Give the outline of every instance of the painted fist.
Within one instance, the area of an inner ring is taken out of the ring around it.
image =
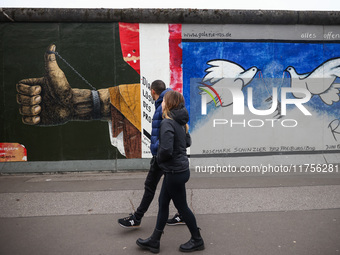
[[[47,49],[44,57],[45,59],[45,69],[46,73],[44,77],[38,78],[30,78],[19,81],[16,86],[18,94],[17,95],[17,101],[20,106],[19,112],[22,116],[23,123],[30,125],[56,125],[65,123],[73,118],[73,107],[72,102],[73,92],[63,72],[59,67],[57,63],[55,54],[56,46],[51,44]]]

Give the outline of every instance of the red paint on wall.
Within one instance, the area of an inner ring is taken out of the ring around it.
[[[128,63],[133,69],[137,71],[138,74],[140,74],[140,58],[139,37],[139,23],[126,23],[120,22],[119,24],[120,42],[124,61]]]
[[[169,40],[170,62],[170,87],[173,89],[182,93],[183,87],[182,61],[182,25],[180,24],[169,24]]]

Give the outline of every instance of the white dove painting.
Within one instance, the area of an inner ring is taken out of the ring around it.
[[[337,148],[340,138],[340,128],[338,124],[340,120],[339,96],[340,84],[340,44],[311,43],[287,42],[222,41],[214,42],[207,41],[197,42],[183,42],[183,90],[190,116],[190,129],[195,146],[190,147],[190,153],[199,155],[225,153],[228,157],[234,155],[263,155],[290,154],[320,151],[330,148]],[[231,91],[239,91],[244,99],[243,103],[244,114],[235,114],[234,109],[239,100],[233,100]],[[303,102],[307,95],[288,92],[295,88],[306,89],[314,96]],[[303,106],[310,114],[306,115],[299,106]],[[280,111],[281,107],[286,107],[285,115]],[[221,162],[228,163],[229,158],[225,162],[221,157]],[[284,78],[289,73],[290,78]],[[276,111],[272,112],[276,104]]]
[[[301,74],[297,73],[296,69],[292,66],[288,66],[285,70],[290,74],[291,86],[293,88],[305,88],[309,90],[312,95],[319,96],[324,103],[328,105],[332,105],[334,103],[339,101],[339,94],[340,84],[335,82],[338,77],[340,77],[340,58],[334,58],[326,61],[317,67],[312,71],[308,73]],[[300,98],[299,93],[292,93],[296,98]]]
[[[202,81],[203,86],[198,87],[202,90],[202,93],[207,93],[213,96],[206,102],[209,103],[215,101],[216,106],[220,106],[225,107],[231,105],[233,101],[232,95],[230,91],[240,91],[251,82],[256,75],[259,70],[257,67],[253,66],[246,70],[240,65],[231,61],[225,60],[211,60],[206,63],[211,66],[205,70],[206,74]],[[206,84],[207,82],[211,83],[211,86]]]

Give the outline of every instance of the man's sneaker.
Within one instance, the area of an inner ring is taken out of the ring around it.
[[[118,219],[118,222],[121,227],[128,228],[133,228],[140,227],[141,220],[137,220],[134,214],[130,214],[129,216],[124,218]]]
[[[168,219],[167,221],[167,225],[174,226],[174,225],[178,225],[185,224],[185,223],[182,218],[177,212],[172,219]]]

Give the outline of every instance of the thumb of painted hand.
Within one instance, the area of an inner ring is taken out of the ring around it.
[[[41,115],[42,119],[41,124],[46,125],[61,124],[67,122],[72,116],[73,111],[72,104],[72,95],[73,97],[72,89],[69,84],[63,71],[59,67],[56,60],[56,46],[52,44],[48,47],[44,57],[45,61],[45,74],[43,80],[41,95],[42,99],[42,111]]]
[[[63,71],[59,67],[56,60],[56,46],[52,44],[47,49],[45,56],[45,69],[46,73],[45,76],[47,89],[49,90],[51,96],[60,101],[61,104],[69,104],[70,97],[72,93],[71,88],[69,84]]]

